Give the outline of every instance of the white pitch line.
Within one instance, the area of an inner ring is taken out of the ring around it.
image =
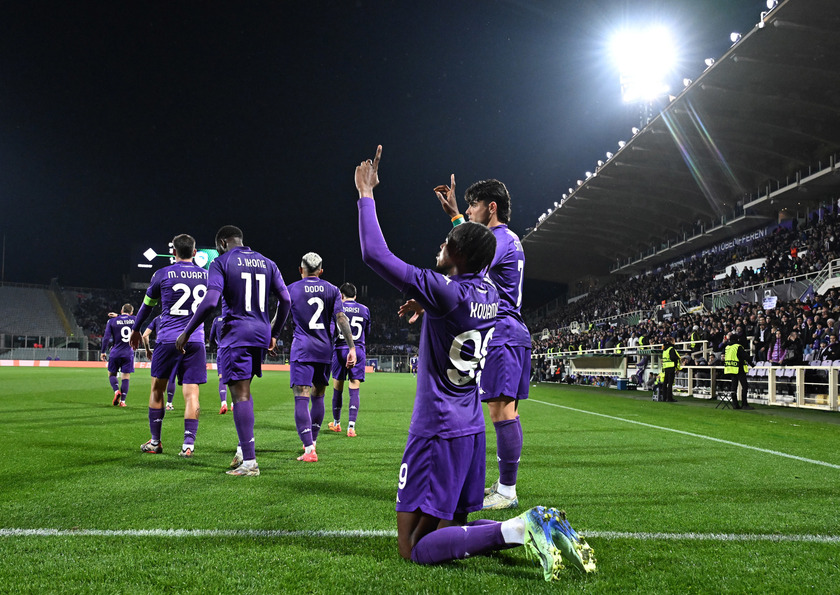
[[[71,529],[67,530],[57,529],[44,529],[0,528],[0,537],[56,537],[79,536],[110,537],[233,537],[259,538],[263,537],[270,538],[293,537],[350,537],[354,538],[369,537],[396,537],[398,533],[394,530],[305,530],[299,531],[277,530],[224,530],[202,529],[149,529],[127,530]]]
[[[609,539],[629,539],[645,541],[656,541],[660,540],[673,541],[685,540],[692,541],[752,542],[798,542],[821,543],[840,543],[840,536],[830,535],[812,535],[806,534],[798,535],[762,534],[678,533],[632,532],[592,531],[585,531],[584,536],[588,539],[596,538]]]
[[[378,538],[380,537],[397,538],[397,532],[393,530],[337,530],[333,531],[319,530],[290,531],[278,530],[229,530],[173,529],[107,530],[85,529],[80,530],[0,528],[0,537],[108,537],[210,538],[223,537],[258,538],[318,537]],[[840,543],[840,536],[801,534],[797,535],[765,534],[692,533],[584,531],[585,536],[590,539],[626,539],[644,541],[657,541],[661,540],[676,541],[771,542]]]
[[[779,451],[771,450],[736,442],[695,433],[624,418],[575,408],[528,398],[529,401],[580,413],[592,415],[614,420],[684,435],[747,449],[800,461],[828,467],[835,469],[840,469],[840,465],[790,454]]]

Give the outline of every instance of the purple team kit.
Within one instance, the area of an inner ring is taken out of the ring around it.
[[[285,291],[286,287],[277,265],[269,259],[245,246],[232,248],[212,261],[210,268],[208,288],[222,293],[222,305],[221,322],[214,321],[218,351],[217,363],[220,375],[229,383],[262,375],[262,363],[271,340],[271,324],[268,298],[271,293],[279,295]]]
[[[307,277],[288,285],[292,303],[292,315],[295,325],[290,357],[290,386],[326,386],[329,381],[329,374],[333,351],[331,325],[337,313],[342,312],[342,304],[338,288],[328,282],[316,277]],[[304,324],[309,332],[304,330]]]
[[[421,329],[417,387],[408,440],[400,468],[396,508],[398,512],[422,511],[442,519],[453,519],[454,515],[478,511],[483,505],[485,474],[485,424],[477,392],[487,345],[492,336],[499,305],[498,291],[491,281],[480,274],[448,276],[406,264],[389,252],[379,229],[373,199],[361,198],[358,202],[363,251],[377,254],[376,263],[366,262],[389,283],[418,302],[425,310]]]
[[[110,350],[107,365],[108,370],[111,375],[121,372],[126,374],[134,372],[134,352],[129,343],[131,333],[136,317],[126,314],[122,314],[108,320],[102,341],[102,353],[106,353],[109,345],[113,344]]]
[[[175,340],[185,328],[197,305],[203,298],[207,289],[207,271],[190,262],[177,262],[155,272],[146,293],[145,304],[154,305],[159,301],[162,309],[156,331],[156,347],[152,356],[151,375],[155,378],[169,378],[175,370],[181,384],[206,384],[207,376],[203,326],[192,334],[186,347],[186,354],[181,354],[175,347]]]
[[[365,345],[366,338],[370,331],[370,312],[368,308],[352,299],[347,299],[342,304],[342,309],[353,332],[352,336],[356,352],[357,362],[355,366],[349,370],[345,367],[349,350],[341,332],[337,328],[331,372],[334,379],[341,381],[349,379],[354,380],[364,381],[366,360]]]

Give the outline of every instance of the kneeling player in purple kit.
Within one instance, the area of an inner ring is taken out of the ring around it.
[[[522,545],[540,560],[546,581],[556,579],[563,561],[555,542],[563,542],[560,512],[538,506],[519,516],[503,522],[484,520],[467,523],[467,514],[482,509],[485,473],[485,431],[477,385],[486,351],[486,342],[494,325],[499,302],[498,290],[482,273],[492,261],[497,244],[493,233],[484,225],[470,221],[451,230],[437,257],[437,268],[441,273],[408,265],[389,252],[376,217],[373,188],[378,185],[378,166],[381,154],[381,145],[374,159],[363,162],[356,168],[355,179],[358,192],[359,229],[363,260],[386,281],[418,302],[427,312],[422,321],[417,388],[407,444],[400,469],[396,508],[399,552],[402,557],[420,564],[434,564]]]
[[[351,369],[346,367],[348,351],[343,334],[339,332],[336,337],[331,370],[334,383],[332,405],[334,421],[329,423],[329,430],[341,433],[341,423],[342,396],[345,380],[349,379],[349,417],[347,437],[356,437],[355,425],[360,404],[360,383],[364,382],[366,361],[365,348],[365,341],[370,329],[370,310],[356,301],[356,287],[350,283],[344,283],[339,289],[340,291],[343,311],[349,321],[356,350],[356,363]]]
[[[134,350],[130,344],[131,329],[134,324],[133,308],[132,304],[123,304],[121,314],[108,320],[102,341],[101,352],[101,359],[108,362],[109,381],[114,392],[112,402],[114,406],[126,407],[126,397],[129,387],[130,374],[134,372]],[[116,375],[119,371],[122,375],[120,384],[118,387]],[[113,344],[107,356],[105,351]]]
[[[289,294],[278,268],[274,262],[243,244],[243,232],[235,226],[226,225],[216,233],[215,244],[220,255],[210,264],[207,294],[175,344],[179,348],[184,347],[192,334],[203,330],[203,322],[210,317],[222,297],[223,329],[219,341],[218,364],[220,376],[226,380],[234,406],[233,415],[239,444],[228,474],[235,476],[260,476],[260,471],[255,457],[254,412],[251,385],[253,376],[262,376],[262,366],[267,350],[273,350],[288,315],[290,307]],[[269,293],[277,297],[277,311],[273,325],[270,320]]]
[[[299,270],[302,279],[289,285],[291,300],[291,317],[295,324],[290,356],[290,382],[295,401],[295,421],[298,434],[304,446],[304,454],[297,459],[304,462],[317,462],[316,440],[325,415],[324,396],[328,383],[333,351],[333,342],[331,334],[332,320],[343,335],[348,348],[346,366],[351,369],[356,363],[356,352],[351,328],[343,310],[338,288],[319,277],[323,273],[322,260],[318,253],[310,252],[303,256]]]
[[[131,337],[131,343],[134,348],[138,347],[142,338],[139,329],[159,302],[162,310],[157,331],[156,347],[153,353],[151,365],[152,386],[149,401],[149,423],[151,439],[140,447],[142,452],[152,454],[162,454],[161,432],[164,415],[164,392],[173,373],[177,374],[185,401],[184,422],[184,439],[179,456],[189,458],[193,456],[199,421],[199,385],[207,383],[206,354],[203,328],[184,349],[176,348],[176,340],[185,327],[192,313],[204,297],[207,290],[207,272],[191,261],[196,254],[194,237],[183,233],[172,240],[175,263],[155,271],[138,314]]]

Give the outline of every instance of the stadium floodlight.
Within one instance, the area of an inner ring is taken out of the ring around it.
[[[618,142],[618,146],[620,149],[625,147],[626,143],[626,141],[621,140],[619,141]]]
[[[578,186],[580,186],[584,183],[583,180],[578,180],[576,181],[577,185]]]
[[[704,62],[707,68],[712,66],[715,62],[715,59],[713,58],[706,58]]]
[[[554,203],[554,207],[557,208],[561,205],[556,201]]]
[[[593,174],[592,172],[588,171],[584,173],[587,180],[591,178]]]
[[[778,0],[767,0],[766,5],[768,9],[768,10],[772,10],[774,8],[778,5]]]
[[[693,81],[689,78],[685,78],[684,77],[683,82],[684,87],[686,87],[690,86]]]
[[[603,166],[605,161],[599,160],[597,162],[597,167],[599,168]]]
[[[738,42],[742,38],[742,34],[737,32],[732,32],[730,35],[730,41],[731,41],[733,45]]]
[[[631,132],[634,136],[638,134],[640,131],[640,129],[636,127],[631,128]]]
[[[669,88],[666,82],[677,62],[677,53],[670,32],[660,25],[646,29],[628,30],[617,34],[612,43],[612,54],[619,70],[622,98],[626,103],[649,102],[668,93]]]
[[[614,155],[613,153],[607,151],[606,156],[609,161],[610,158],[611,160]]]
[[[562,193],[562,199],[565,200],[567,199],[568,195],[564,193],[563,195]]]

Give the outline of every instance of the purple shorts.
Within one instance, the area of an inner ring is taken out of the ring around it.
[[[308,362],[292,361],[290,364],[290,387],[299,386],[327,386],[329,382],[329,364],[317,362]]]
[[[482,402],[502,396],[523,400],[528,398],[529,384],[531,369],[531,349],[527,347],[519,347],[504,345],[489,347],[487,353],[480,380],[480,398]]]
[[[206,357],[205,347],[203,343],[186,343],[185,353],[181,354],[176,348],[174,343],[158,343],[154,350],[151,365],[151,377],[160,378],[170,379],[174,372],[177,376],[178,384],[204,384],[207,380]]]
[[[364,348],[360,347],[356,347],[357,362],[355,366],[348,370],[346,367],[346,361],[349,348],[344,347],[338,347],[334,350],[331,371],[332,377],[337,380],[342,381],[349,379],[354,380],[365,381],[365,373],[366,357]]]
[[[108,357],[107,367],[110,375],[115,375],[119,372],[125,373],[132,373],[135,371],[134,362],[134,353],[130,357],[124,356]]]
[[[418,510],[441,519],[452,520],[456,514],[463,514],[482,510],[484,495],[486,456],[484,431],[477,434],[447,439],[437,437],[425,438],[409,434],[400,469],[396,508],[396,512],[413,512]]]
[[[266,349],[253,346],[245,346],[243,347],[229,347],[219,348],[217,355],[217,369],[220,381],[227,383],[251,379],[255,376],[262,377],[261,367],[265,357]]]

